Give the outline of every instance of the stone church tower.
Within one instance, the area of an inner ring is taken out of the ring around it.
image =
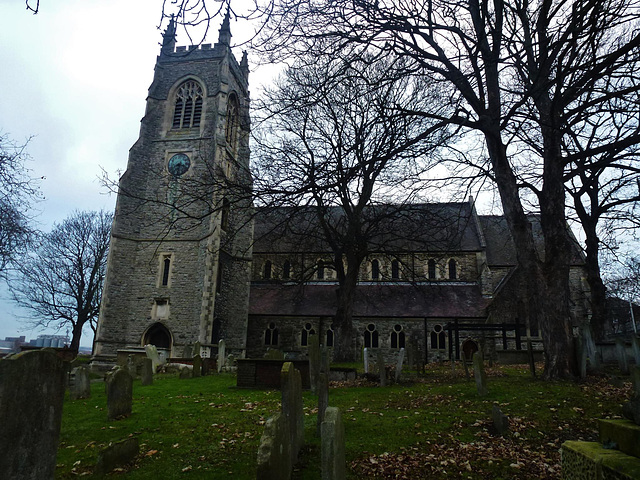
[[[224,338],[228,349],[236,355],[244,354],[246,338],[252,230],[248,191],[251,184],[248,141],[250,125],[249,121],[248,60],[245,52],[239,64],[230,49],[229,14],[221,25],[217,44],[176,48],[175,24],[173,18],[163,36],[163,44],[157,60],[138,139],[130,151],[127,168],[120,180],[104,291],[95,345],[96,362],[114,362],[117,350],[153,344],[168,357],[182,357],[185,346],[200,342],[206,348]]]

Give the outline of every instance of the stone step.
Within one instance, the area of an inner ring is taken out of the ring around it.
[[[640,458],[640,426],[636,425],[631,421],[624,419],[608,419],[606,420],[599,420],[599,435],[600,441],[603,445],[610,446],[628,455],[635,457]]]

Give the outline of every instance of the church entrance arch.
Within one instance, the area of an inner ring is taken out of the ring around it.
[[[158,349],[171,350],[172,337],[170,332],[166,326],[159,322],[157,322],[149,327],[143,336],[143,345],[149,345],[147,344],[155,345]]]
[[[467,361],[471,361],[473,354],[479,350],[478,345],[474,340],[468,339],[463,342],[462,347],[465,357]]]

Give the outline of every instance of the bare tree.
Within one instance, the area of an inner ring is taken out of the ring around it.
[[[26,152],[26,144],[19,145],[13,142],[5,135],[0,135],[0,275],[5,277],[8,268],[14,264],[16,259],[25,252],[34,233],[31,223],[31,208],[40,198],[37,180],[30,177],[26,162],[29,158]]]
[[[69,325],[72,329],[72,338],[70,348],[77,353],[80,343],[83,328],[87,323],[95,330],[95,323],[98,317],[110,238],[112,215],[101,211],[99,212],[75,212],[61,223],[54,226],[50,232],[42,235],[35,249],[22,258],[16,273],[16,278],[9,283],[14,300],[17,304],[31,311],[34,315],[33,322],[36,326],[62,328]]]
[[[352,321],[353,302],[362,262],[373,251],[382,252],[398,226],[402,205],[426,198],[429,168],[437,163],[437,149],[448,143],[454,133],[437,121],[407,112],[424,110],[430,104],[443,104],[436,98],[442,93],[419,78],[387,76],[401,59],[363,57],[355,58],[342,56],[332,59],[305,57],[302,65],[287,69],[277,85],[266,91],[257,110],[258,146],[254,162],[254,194],[263,214],[271,207],[296,206],[272,217],[274,229],[296,238],[292,243],[309,241],[332,251],[333,259],[320,267],[335,269],[337,280],[337,309],[334,319],[337,336],[334,357],[338,360],[354,360]],[[313,267],[308,274],[316,273]]]

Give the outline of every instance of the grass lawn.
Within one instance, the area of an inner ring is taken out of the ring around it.
[[[620,417],[622,403],[630,397],[630,382],[617,389],[604,377],[590,377],[585,383],[545,382],[531,378],[526,366],[500,367],[487,370],[489,394],[483,398],[477,396],[474,381],[467,381],[460,366],[452,373],[450,366],[431,365],[425,375],[408,375],[402,383],[382,388],[365,381],[331,384],[329,404],[341,408],[345,425],[348,478],[470,479],[560,478],[559,450],[563,441],[571,439],[595,440],[597,436],[597,418]],[[280,391],[236,389],[234,375],[223,374],[185,380],[166,376],[156,377],[152,386],[142,387],[138,381],[134,382],[133,413],[129,418],[108,422],[104,383],[92,383],[92,397],[87,400],[65,401],[57,462],[56,479],[91,477],[99,450],[108,444],[135,435],[139,437],[141,453],[136,462],[109,476],[132,479],[254,479],[256,475],[256,456],[265,420],[280,408]],[[320,441],[315,436],[318,398],[304,391],[306,443],[293,475],[297,479],[320,479]],[[491,409],[496,402],[510,419],[510,433],[505,437],[496,436],[491,423]]]

